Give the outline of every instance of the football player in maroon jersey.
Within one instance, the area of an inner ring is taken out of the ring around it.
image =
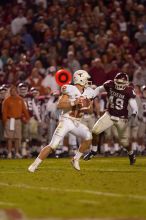
[[[129,104],[132,110],[132,115],[129,117],[136,117],[138,112],[138,108],[135,97],[136,97],[134,90],[129,84],[129,79],[127,74],[123,73],[118,73],[113,80],[106,81],[103,85],[104,86],[100,86],[95,89],[95,96],[102,92],[106,91],[107,92],[108,102],[107,110],[104,114],[95,124],[92,130],[93,136],[97,135],[101,133],[113,125],[116,127],[119,141],[122,146],[127,149],[128,155],[129,155],[130,165],[132,165],[135,163],[136,159],[135,155],[132,150],[129,140],[130,134],[130,132],[128,124],[128,106]],[[89,153],[84,156],[84,160],[88,160],[92,158],[96,153],[92,149]]]

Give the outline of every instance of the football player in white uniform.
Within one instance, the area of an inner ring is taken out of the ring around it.
[[[74,85],[64,85],[62,88],[62,94],[58,102],[58,108],[63,110],[63,111],[60,118],[59,123],[54,133],[51,141],[48,145],[43,148],[38,156],[32,164],[30,165],[28,169],[30,172],[34,172],[42,161],[51,153],[56,149],[61,141],[64,137],[66,134],[71,133],[81,138],[81,142],[78,150],[76,154],[73,158],[71,162],[73,167],[77,170],[80,170],[79,161],[79,160],[85,151],[90,147],[92,139],[92,135],[88,128],[83,124],[81,122],[81,118],[85,111],[89,111],[92,104],[92,100],[94,96],[94,90],[90,87],[88,85],[88,81],[90,77],[88,73],[83,70],[79,70],[74,73],[73,78]]]

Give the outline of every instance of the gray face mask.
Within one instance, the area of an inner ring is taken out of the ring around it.
[[[86,79],[82,80],[79,81],[79,82],[75,80],[74,84],[78,84],[84,86],[85,88],[91,86],[92,85],[92,81],[87,80],[89,79],[84,80]]]
[[[114,80],[115,88],[118,90],[123,90],[130,84],[127,82],[123,83],[117,82]]]

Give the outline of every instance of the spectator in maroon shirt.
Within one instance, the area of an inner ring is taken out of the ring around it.
[[[120,72],[119,68],[118,67],[117,63],[115,60],[113,61],[112,62],[109,69],[106,74],[106,80],[113,80],[118,72]]]
[[[122,39],[122,43],[120,47],[120,50],[124,53],[129,53],[133,55],[134,55],[136,50],[135,45],[130,42],[130,38],[126,35],[124,35]]]
[[[4,84],[5,82],[5,74],[1,69],[0,71],[0,85]]]
[[[44,95],[45,93],[45,89],[42,85],[42,81],[43,79],[42,77],[39,73],[39,69],[38,69],[35,67],[34,67],[31,72],[30,76],[26,79],[26,82],[30,85],[28,86],[33,87],[37,89],[40,93],[40,95]]]
[[[19,77],[18,75],[18,71],[17,66],[12,58],[8,58],[7,63],[5,66],[4,70],[6,74],[5,81],[6,79],[6,83],[15,84],[17,81]]]
[[[106,80],[106,75],[104,67],[102,62],[100,58],[97,58],[93,60],[91,65],[92,65],[89,71],[89,73],[91,76],[91,78],[93,82],[93,84],[96,84],[98,86],[102,85]]]
[[[19,71],[24,72],[26,76],[28,76],[30,72],[32,67],[29,61],[27,56],[25,56],[27,55],[23,53],[20,55],[20,59],[19,62],[17,66],[18,66]]]
[[[139,67],[138,62],[137,64],[134,58],[131,54],[125,54],[124,57],[126,64],[123,66],[127,65],[128,69],[127,67],[127,73],[129,77],[129,81],[132,81],[133,79],[133,74]]]

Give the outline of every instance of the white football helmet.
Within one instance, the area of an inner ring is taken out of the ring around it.
[[[74,72],[73,76],[73,80],[74,84],[78,84],[83,86],[87,86],[89,84],[89,80],[87,80],[91,78],[89,74],[84,70],[78,70]]]

